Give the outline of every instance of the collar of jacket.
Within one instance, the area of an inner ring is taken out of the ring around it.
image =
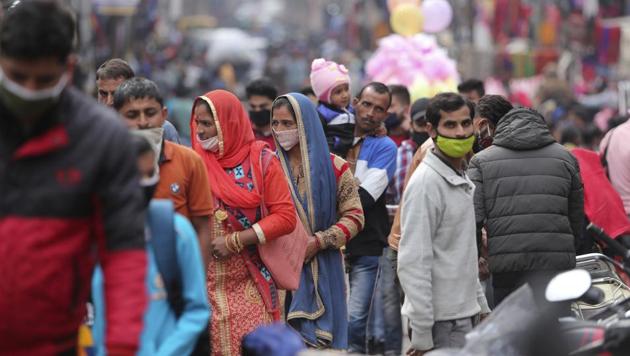
[[[438,157],[437,157],[433,151],[429,151],[423,161],[425,163],[435,171],[441,176],[450,184],[454,186],[467,185],[472,187],[472,183],[465,174],[462,176],[458,175],[455,171]]]

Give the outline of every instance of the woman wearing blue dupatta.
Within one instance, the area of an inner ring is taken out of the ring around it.
[[[305,263],[301,276],[300,288],[287,297],[287,322],[299,332],[304,340],[310,347],[319,348],[346,349],[348,328],[344,263],[340,249],[363,228],[364,217],[356,184],[348,164],[342,159],[330,153],[321,123],[315,107],[307,97],[301,94],[293,93],[276,98],[272,107],[272,127],[282,167],[287,177],[297,211],[302,223],[311,236],[308,244]]]

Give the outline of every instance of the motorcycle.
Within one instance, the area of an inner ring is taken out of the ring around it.
[[[630,276],[630,251],[620,243],[606,235],[602,229],[590,223],[587,229],[592,232],[594,237],[622,260],[618,261],[602,254],[591,254],[576,257],[576,269],[560,273],[550,280],[546,287],[544,295],[546,301],[541,303],[535,299],[533,291],[529,285],[525,285],[509,296],[480,324],[466,336],[466,346],[461,349],[443,349],[430,352],[428,356],[484,356],[505,355],[509,356],[570,355],[630,355],[630,288],[623,283],[622,274]]]

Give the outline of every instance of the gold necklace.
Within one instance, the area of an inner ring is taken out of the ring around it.
[[[299,184],[304,177],[303,166],[301,162],[300,164],[291,166],[291,170],[292,176],[296,185],[300,185]]]

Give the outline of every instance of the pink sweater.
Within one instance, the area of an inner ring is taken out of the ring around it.
[[[619,126],[608,133],[603,140],[600,149],[602,155],[606,152],[607,156],[609,175],[611,182],[613,186],[621,196],[624,206],[626,214],[630,215],[630,144],[627,143],[630,136],[630,121]]]

